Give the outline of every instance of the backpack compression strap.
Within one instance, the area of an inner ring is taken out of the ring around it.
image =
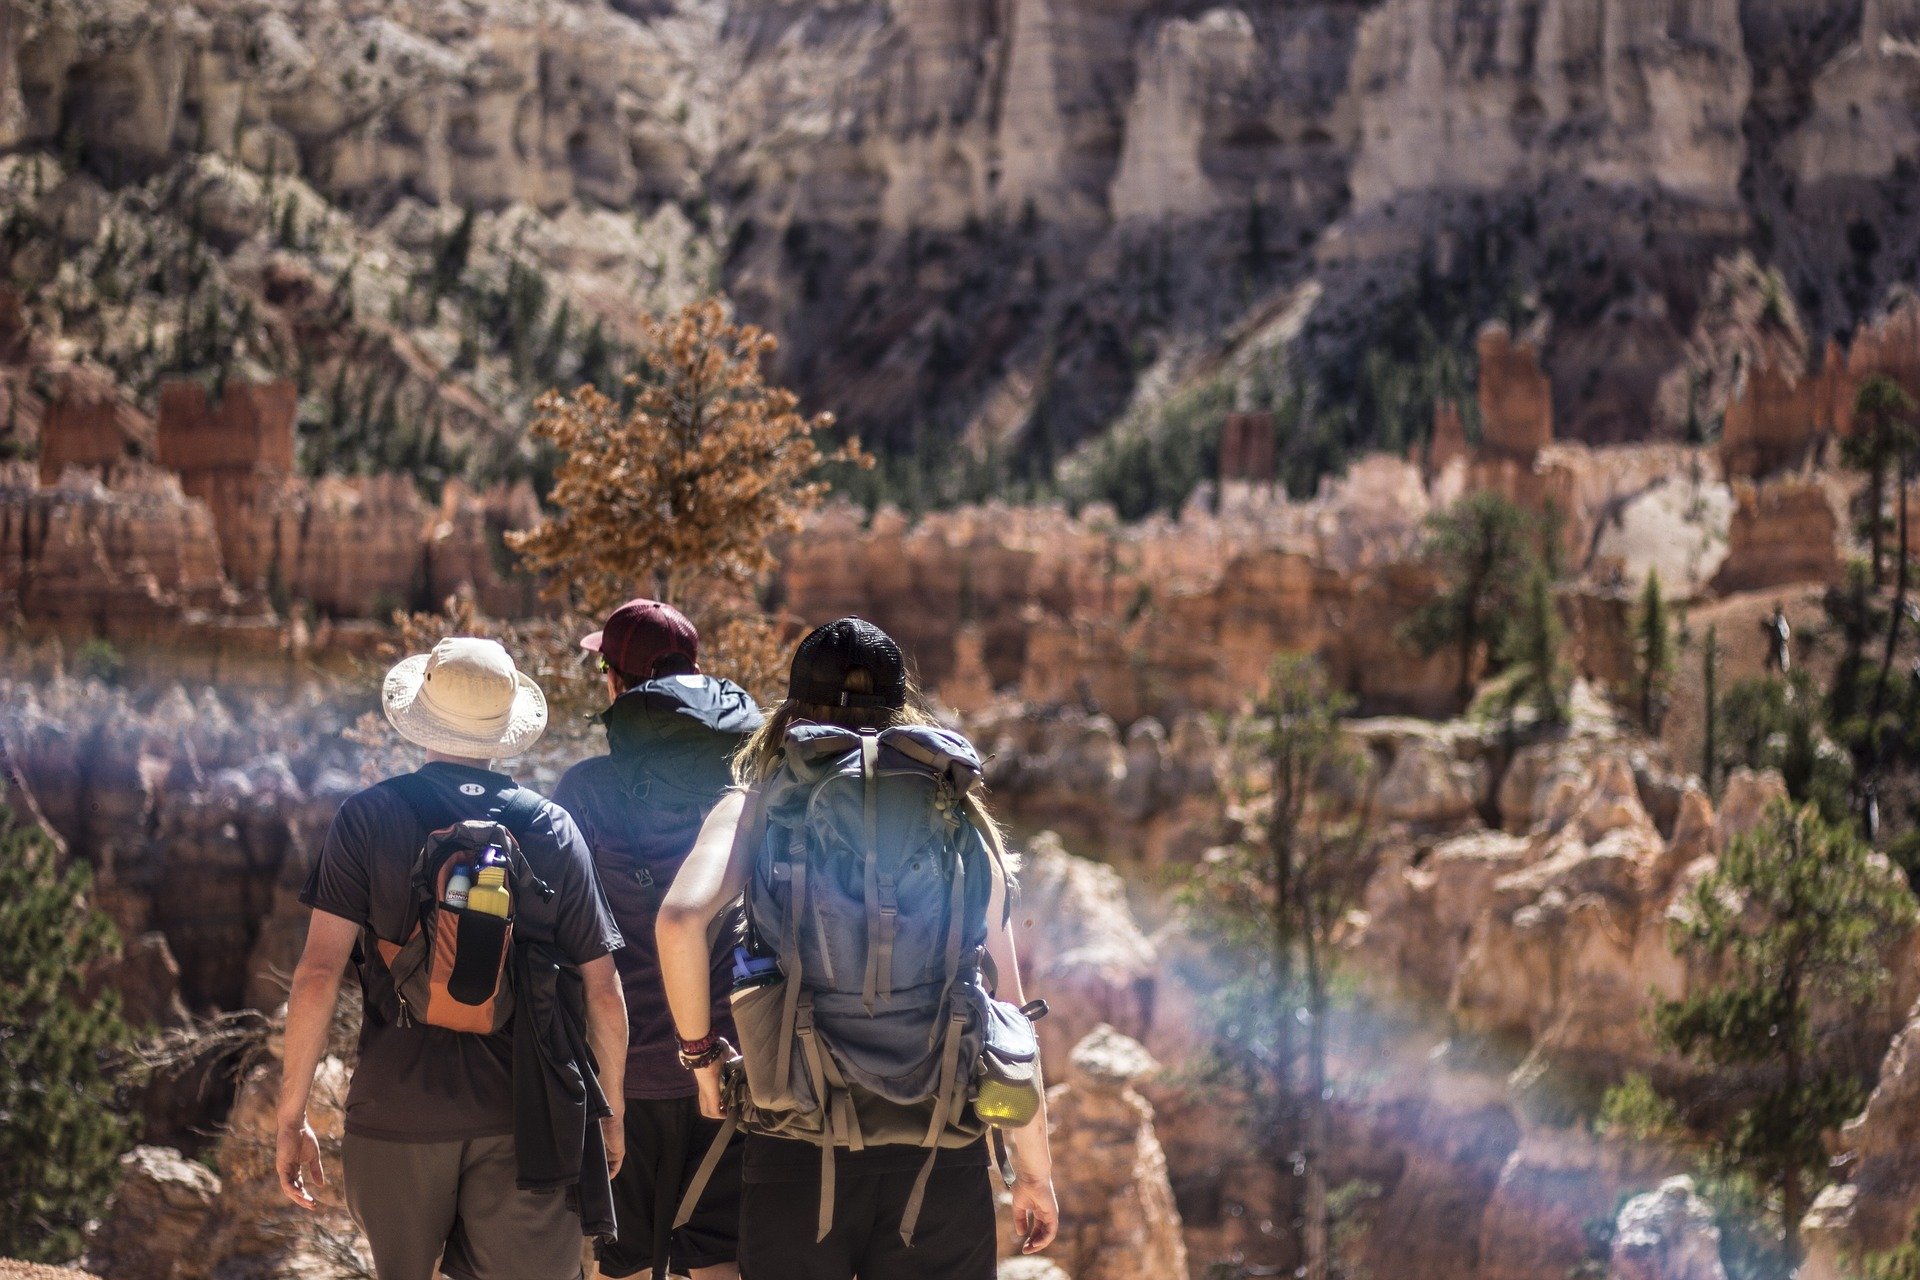
[[[891,998],[893,957],[898,911],[897,888],[892,876],[881,872],[878,832],[879,738],[874,732],[861,733],[861,764],[864,787],[864,897],[867,939],[867,962],[863,987],[863,1005],[869,1017],[874,1014],[877,999]]]
[[[966,1010],[957,999],[954,988],[961,969],[965,888],[964,860],[956,859],[951,891],[949,925],[944,948],[947,1018],[944,1024],[945,1038],[928,1129],[922,1144],[929,1150],[916,1178],[903,1213],[900,1235],[904,1245],[910,1248],[939,1149],[938,1140],[943,1130],[956,1120],[965,1101],[967,1080],[959,1073],[959,1052],[966,1025]],[[937,1042],[944,1025],[936,1024],[932,1034]]]

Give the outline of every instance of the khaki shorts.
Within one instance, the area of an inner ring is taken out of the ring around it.
[[[379,1280],[432,1280],[436,1266],[448,1280],[579,1280],[582,1276],[582,1226],[565,1193],[519,1191],[513,1137],[501,1136],[458,1141],[411,1143],[367,1138],[348,1133],[342,1158],[347,1207],[369,1242]]]

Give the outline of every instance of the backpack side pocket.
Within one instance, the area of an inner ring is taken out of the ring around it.
[[[443,906],[436,912],[434,952],[429,997],[428,1022],[455,1030],[486,1034],[502,1029],[511,1015],[511,995],[503,976],[512,932],[512,921],[484,913]]]
[[[985,1040],[981,1054],[979,1083],[974,1103],[975,1112],[982,1121],[1002,1129],[1020,1129],[1033,1120],[1041,1103],[1038,1067],[1038,1041],[1030,1018],[1017,1007],[990,997],[985,1004]]]
[[[803,1055],[790,1042],[786,1056],[779,1051],[788,981],[784,978],[745,990],[732,999],[731,1012],[740,1041],[741,1071],[754,1109],[770,1112],[810,1111],[817,1105],[813,1098],[804,1096],[793,1078],[804,1070]],[[779,1062],[784,1055],[788,1060],[787,1078],[779,1078]]]

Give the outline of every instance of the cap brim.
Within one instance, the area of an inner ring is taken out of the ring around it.
[[[549,718],[546,700],[538,685],[524,673],[515,670],[516,694],[505,725],[499,734],[484,737],[461,732],[435,717],[419,696],[431,654],[420,654],[404,659],[389,671],[383,685],[383,708],[390,724],[406,741],[430,751],[470,759],[505,759],[529,750],[545,733]]]
[[[598,653],[602,651],[604,629],[590,634],[579,641],[579,647],[584,650]]]

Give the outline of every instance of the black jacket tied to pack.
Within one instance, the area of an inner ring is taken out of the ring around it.
[[[584,986],[580,973],[550,944],[531,942],[515,948],[513,960],[517,1003],[513,1026],[513,1091],[518,1188],[529,1191],[569,1191],[575,1195],[585,1236],[601,1239],[614,1237],[616,1226],[605,1146],[599,1120],[613,1113],[598,1083],[587,1037]]]

